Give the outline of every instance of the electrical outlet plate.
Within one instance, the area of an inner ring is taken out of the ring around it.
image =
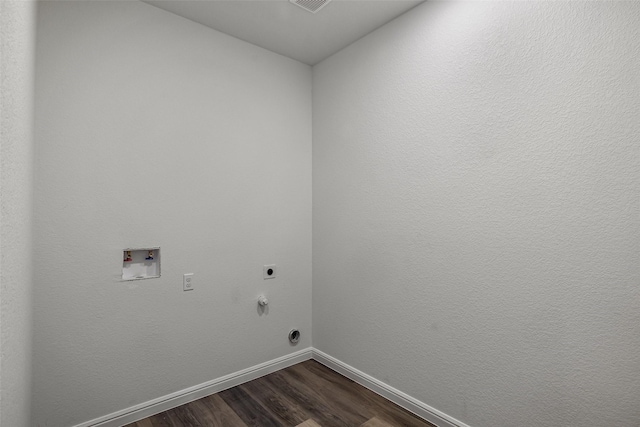
[[[276,265],[264,265],[263,270],[263,279],[274,279],[276,276]]]
[[[194,285],[193,278],[194,274],[192,273],[188,273],[183,275],[183,290],[185,291],[189,291],[194,289]]]

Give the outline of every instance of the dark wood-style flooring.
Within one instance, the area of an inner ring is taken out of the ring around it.
[[[125,427],[185,427],[189,426],[224,427],[393,427],[435,427],[369,390],[313,360],[309,360],[255,380],[139,421]]]

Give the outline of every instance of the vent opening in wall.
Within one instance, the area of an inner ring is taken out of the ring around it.
[[[290,2],[312,13],[316,13],[330,2],[332,0],[290,0]]]
[[[295,329],[293,329],[289,332],[288,336],[289,340],[292,344],[297,344],[300,338],[300,334],[299,330]]]

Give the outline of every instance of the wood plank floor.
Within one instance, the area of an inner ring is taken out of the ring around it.
[[[347,378],[312,360],[308,360],[247,383],[195,401],[126,426],[133,427],[317,427],[435,427]]]

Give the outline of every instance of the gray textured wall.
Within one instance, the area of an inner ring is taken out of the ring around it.
[[[474,427],[607,425],[631,427],[640,425],[640,309],[639,215],[640,191],[640,2],[439,2],[422,5],[314,67],[313,236],[313,307],[314,347]]]

